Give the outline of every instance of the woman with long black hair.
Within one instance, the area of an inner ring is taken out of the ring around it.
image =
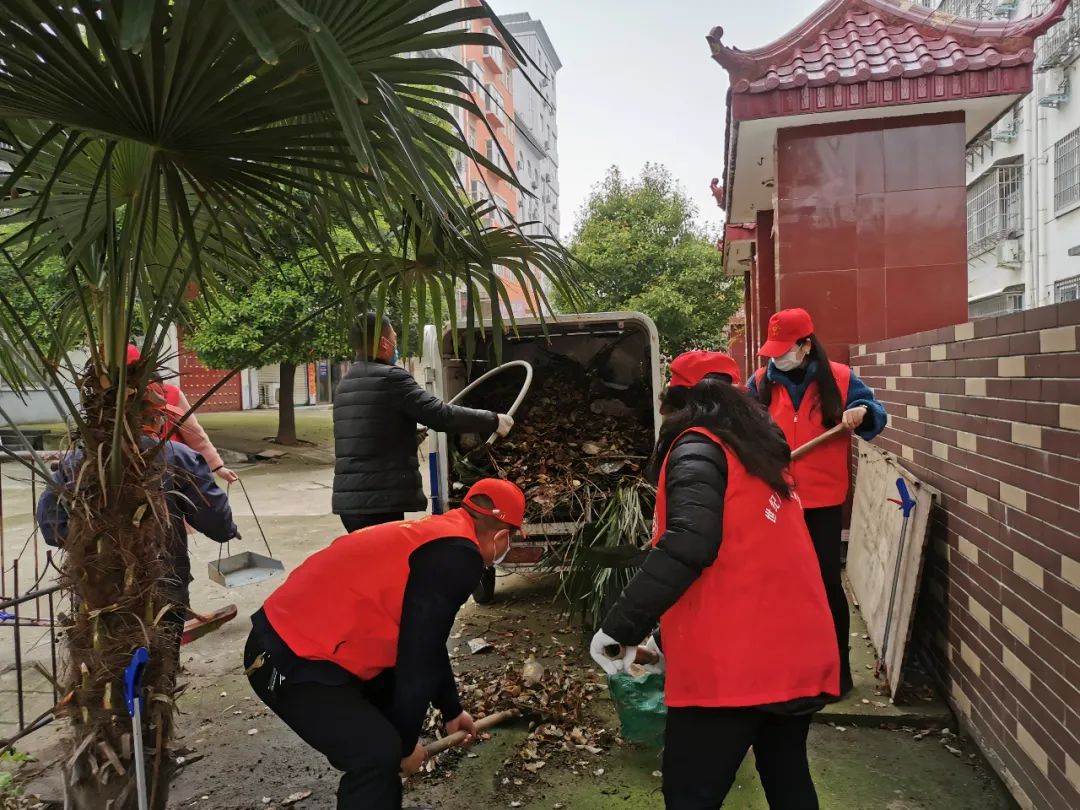
[[[788,445],[764,409],[736,385],[740,382],[736,363],[725,354],[692,351],[673,360],[653,469],[658,481],[654,543],[638,575],[628,584],[592,641],[590,654],[610,674],[626,669],[634,659],[637,644],[661,622],[661,641],[666,663],[665,699],[668,708],[663,765],[663,791],[667,810],[701,810],[720,807],[748,750],[751,746],[771,809],[810,810],[819,807],[807,759],[806,743],[811,714],[839,693],[839,664],[829,609],[813,546],[787,471],[791,459]]]
[[[748,392],[766,406],[774,421],[781,427],[792,451],[840,423],[867,441],[877,436],[886,426],[888,416],[871,391],[846,364],[831,362],[815,332],[811,316],[802,308],[779,311],[769,320],[768,339],[758,353],[769,360],[767,368],[760,369],[748,383]],[[792,465],[791,471],[817,555],[830,604],[841,661],[841,694],[846,694],[852,687],[849,653],[850,615],[841,575],[843,508],[849,489],[850,438],[843,434],[818,446]]]

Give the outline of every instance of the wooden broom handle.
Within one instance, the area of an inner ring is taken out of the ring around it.
[[[847,431],[847,428],[841,423],[818,436],[810,440],[798,448],[791,452],[791,460],[795,461],[820,445]]]
[[[468,735],[463,730],[434,741],[424,746],[425,750],[430,757],[462,743]],[[494,713],[476,721],[476,730],[480,732],[490,727],[495,726],[519,716],[519,711],[512,709]]]

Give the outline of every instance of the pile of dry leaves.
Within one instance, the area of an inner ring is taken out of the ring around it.
[[[613,741],[614,733],[600,725],[590,709],[592,700],[607,689],[600,683],[583,675],[580,669],[564,664],[557,670],[547,670],[534,659],[528,659],[523,666],[508,663],[500,673],[474,672],[458,676],[459,693],[462,700],[478,718],[508,709],[518,710],[524,720],[529,722],[530,734],[517,752],[517,760],[506,764],[507,779],[520,770],[527,774],[536,774],[547,765],[550,759],[561,754],[599,754]],[[434,714],[427,719],[427,731],[433,734],[439,732],[441,720]]]
[[[533,385],[516,415],[516,428],[509,438],[485,449],[479,437],[467,436],[460,438],[454,471],[462,489],[481,477],[493,474],[517,483],[527,494],[529,521],[575,521],[587,514],[590,503],[605,501],[624,478],[638,476],[653,447],[652,395],[646,387],[627,388],[606,383],[599,368],[585,368],[566,356],[552,354],[535,366]],[[520,389],[521,377],[507,373],[496,377],[472,393],[466,405],[495,409],[508,407]]]
[[[473,664],[466,667],[456,666],[459,695],[463,703],[476,718],[511,709],[520,712],[521,722],[529,723],[529,734],[513,759],[504,765],[504,777],[514,782],[535,775],[553,759],[571,760],[572,766],[586,767],[589,763],[580,760],[583,756],[600,754],[616,740],[616,731],[606,726],[593,703],[608,692],[602,676],[590,667],[581,665],[579,652],[561,629],[557,631],[562,638],[550,633],[534,633],[519,616],[512,629],[484,632],[489,637],[462,641],[458,649]],[[433,711],[426,720],[425,736],[436,737],[442,734],[442,719]],[[452,636],[452,640],[468,638],[460,632]]]

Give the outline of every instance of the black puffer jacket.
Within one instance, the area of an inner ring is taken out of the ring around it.
[[[601,625],[605,633],[625,645],[636,645],[653,631],[660,618],[716,559],[722,538],[724,506],[727,483],[727,459],[722,447],[701,434],[689,433],[676,441],[669,453],[666,465],[667,524],[665,533],[646,558],[640,571],[627,586]]]
[[[409,373],[400,367],[377,361],[353,363],[335,392],[333,410],[336,460],[332,504],[334,514],[372,514],[423,511],[426,505],[417,455],[416,432],[417,422],[440,432],[483,434],[485,438],[497,428],[498,418],[496,413],[448,405],[427,392]]]

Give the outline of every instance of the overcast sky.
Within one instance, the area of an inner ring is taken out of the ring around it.
[[[820,0],[537,0],[489,0],[496,13],[528,12],[543,22],[563,64],[557,83],[562,228],[568,236],[590,189],[613,163],[633,175],[648,161],[665,164],[698,204],[703,221],[718,225],[722,218],[709,191],[710,178],[721,174],[727,74],[711,59],[705,36],[717,24],[725,29],[724,43],[747,49],[761,47],[788,32],[820,5]]]

